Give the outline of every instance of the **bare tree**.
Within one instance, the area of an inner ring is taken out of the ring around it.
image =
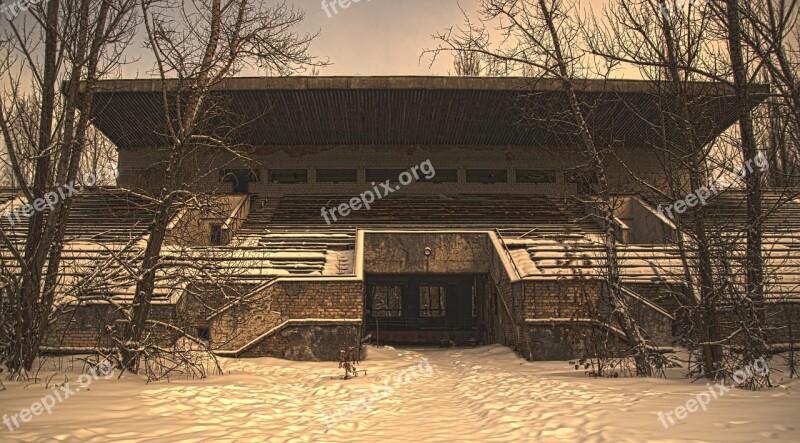
[[[725,3],[728,46],[736,96],[736,103],[742,152],[744,160],[756,158],[759,154],[750,103],[752,95],[751,88],[754,79],[750,67],[745,60],[741,12],[739,0],[726,0]],[[752,302],[757,305],[756,310],[763,311],[764,287],[764,268],[762,248],[762,185],[763,179],[758,169],[746,173],[745,186],[747,197],[746,293]],[[763,320],[763,312],[759,317]]]
[[[577,4],[558,0],[482,0],[480,4],[481,25],[473,25],[468,22],[466,29],[455,35],[450,31],[434,36],[439,43],[437,48],[426,51],[434,56],[444,51],[469,51],[488,59],[500,61],[521,70],[527,65],[526,74],[539,73],[532,81],[533,85],[544,79],[555,79],[568,104],[568,110],[562,118],[574,129],[574,134],[580,141],[583,154],[588,160],[590,169],[597,179],[596,206],[604,233],[605,276],[604,296],[613,307],[613,316],[623,332],[635,361],[637,376],[653,376],[659,369],[661,356],[656,354],[632,316],[623,295],[618,254],[613,196],[606,172],[606,161],[612,146],[602,146],[586,117],[585,109],[592,104],[582,102],[576,91],[581,76],[593,72],[580,64],[585,58],[581,37],[585,24],[579,17]],[[505,45],[497,49],[491,48],[485,25],[489,22],[499,22],[498,29]]]
[[[233,76],[246,66],[254,66],[272,74],[287,75],[307,66],[323,64],[307,53],[309,45],[316,35],[298,34],[293,30],[304,20],[304,13],[288,6],[283,2],[270,6],[248,0],[204,0],[188,5],[182,2],[141,0],[141,8],[144,16],[147,44],[156,58],[156,71],[162,82],[161,99],[163,126],[159,131],[166,135],[168,159],[165,164],[161,185],[154,198],[154,219],[148,230],[148,237],[136,280],[135,294],[121,343],[120,358],[125,369],[136,371],[139,357],[144,349],[141,341],[148,321],[157,275],[162,266],[161,253],[174,205],[192,198],[183,181],[187,159],[199,152],[223,152],[234,157],[244,157],[242,150],[231,144],[229,135],[236,132],[236,128],[228,128],[227,134],[214,129],[223,112],[223,99],[213,91],[223,80]]]
[[[736,196],[737,184],[719,186],[719,179],[759,157],[756,120],[751,110],[758,99],[752,85],[759,73],[747,62],[744,86],[736,83],[727,7],[717,2],[690,3],[678,11],[670,8],[670,3],[657,0],[614,2],[605,12],[610,34],[591,39],[594,54],[637,67],[644,77],[654,80],[653,92],[661,106],[662,127],[671,129],[662,139],[663,146],[652,146],[667,154],[670,159],[664,166],[668,183],[667,190],[644,182],[654,195],[672,202],[683,199],[687,193],[712,188],[707,201],[683,215],[675,214],[678,248],[681,253],[687,297],[683,298],[697,336],[688,338],[688,343],[702,348],[702,372],[708,377],[725,377],[746,360],[767,355],[765,332],[770,329],[765,320],[763,299],[767,291],[765,284],[764,256],[769,254],[760,246],[762,224],[771,211],[779,209],[781,202],[768,209],[753,204],[753,185],[758,196],[765,171],[760,168],[740,171],[746,190],[744,207],[748,207],[748,215],[741,226],[730,220],[721,220],[705,204],[714,202],[717,193],[728,190]],[[744,151],[741,124],[737,133],[730,131],[714,141],[702,140],[698,136],[708,124],[700,113],[694,112],[709,95],[726,99],[733,98],[739,115],[747,115],[744,126],[750,128],[750,136],[743,138],[752,148]],[[714,80],[703,92],[697,81]],[[732,233],[745,230],[744,242]],[[721,326],[721,316],[726,318],[726,331]],[[751,282],[761,281],[757,291]],[[755,261],[751,258],[756,252],[761,258]],[[740,61],[753,59],[748,55]]]
[[[645,188],[671,201],[683,198],[687,193],[705,186],[710,172],[709,160],[713,144],[701,139],[699,127],[704,124],[691,109],[697,98],[716,91],[698,89],[696,80],[705,79],[695,71],[715,69],[707,63],[711,59],[707,45],[709,37],[708,19],[690,3],[685,13],[663,13],[670,7],[666,2],[654,0],[631,2],[613,2],[605,9],[606,27],[596,20],[593,28],[595,32],[588,40],[593,54],[615,62],[637,67],[644,77],[653,81],[653,92],[661,108],[659,124],[664,128],[670,128],[671,132],[660,138],[660,144],[650,147],[663,154],[667,190],[654,183],[643,183]],[[688,218],[675,213],[679,234],[676,239],[683,266],[682,278],[687,294],[680,299],[689,309],[703,345],[703,370],[706,377],[713,378],[722,361],[722,349],[717,342],[720,334],[716,306],[718,296],[714,290],[714,281],[711,244],[706,225],[707,213],[702,205]],[[687,230],[682,229],[686,222],[692,227]]]
[[[796,0],[774,0],[763,2],[747,2],[738,4],[740,38],[764,66],[766,77],[777,93],[770,108],[771,152],[776,168],[771,168],[772,173],[778,181],[772,184],[797,186],[799,180],[798,161],[798,144],[797,135],[800,130],[800,78],[798,74],[800,63],[800,29],[797,22],[800,18],[800,3]]]
[[[32,211],[24,244],[19,244],[0,231],[0,241],[11,252],[16,270],[8,276],[12,283],[4,296],[7,302],[2,323],[3,358],[14,376],[24,378],[31,367],[46,334],[55,297],[66,223],[73,199],[69,196],[53,199],[53,188],[76,181],[87,142],[94,87],[97,80],[117,66],[121,52],[129,44],[136,21],[133,1],[81,0],[58,1],[50,0],[30,7],[20,24],[12,22],[2,41],[4,56],[0,71],[5,82],[0,109],[0,129],[5,147],[8,166]],[[47,196],[51,209],[44,212],[41,204]],[[63,94],[59,94],[60,81]]]
[[[476,52],[462,50],[455,53],[454,60],[454,67],[456,75],[461,76],[480,76],[481,72],[481,60]]]

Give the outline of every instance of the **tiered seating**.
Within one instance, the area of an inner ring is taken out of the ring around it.
[[[335,222],[329,214],[330,225],[321,214],[321,208],[332,208],[350,200],[351,196],[312,195],[290,196],[268,200],[264,205],[255,204],[248,219],[239,231],[239,235],[245,237],[257,236],[260,242],[264,233],[286,230],[311,230],[328,233],[350,233],[356,228],[392,228],[399,227],[434,228],[502,229],[512,235],[531,237],[546,237],[585,233],[584,228],[595,229],[592,225],[572,222],[572,217],[553,200],[543,196],[497,195],[481,195],[463,194],[450,196],[438,195],[417,195],[389,196],[371,203],[371,208],[351,212],[346,218],[338,215]]]
[[[762,196],[763,232],[763,249],[764,253],[767,290],[774,299],[800,299],[800,203],[795,196],[766,191]],[[746,241],[747,209],[746,194],[740,190],[730,190],[711,198],[705,208],[705,217],[711,238],[734,257],[744,258]],[[744,261],[740,260],[731,272],[731,279],[742,282],[744,274],[742,267]],[[684,223],[691,223],[690,218]]]
[[[3,208],[5,204],[9,202],[17,197],[17,194],[13,192],[9,191],[0,191],[0,208]]]
[[[800,239],[800,202],[789,197],[774,193],[766,193],[762,199],[762,212],[765,216],[763,227],[765,236],[776,238],[785,236],[784,240]],[[747,206],[745,193],[738,192],[727,192],[709,201],[708,208],[708,218],[713,226],[719,230],[734,233],[741,233],[746,225],[747,215]]]
[[[542,225],[542,229],[552,228],[564,232],[561,228],[574,229],[572,225],[565,223],[565,214],[549,199],[543,196],[489,195],[471,195],[464,194],[451,196],[437,195],[391,195],[373,202],[369,210],[363,209],[351,212],[347,217],[338,216],[338,221],[332,223],[331,227],[362,227],[407,225],[416,226],[489,226],[494,227],[519,225],[524,226]],[[318,226],[327,224],[320,212],[323,207],[332,208],[350,200],[351,196],[317,196],[287,196],[266,206],[270,225]]]
[[[789,299],[800,300],[800,202],[795,198],[774,192],[766,192],[762,198],[762,212],[765,216],[762,226],[767,290],[774,299]],[[747,225],[746,196],[743,191],[729,191],[714,198],[709,204],[709,219],[714,230],[725,233],[726,241],[736,244],[734,253],[740,257],[744,256],[746,234],[745,229]],[[735,271],[740,280],[744,273]]]
[[[141,243],[153,218],[152,212],[147,205],[147,200],[118,189],[102,188],[83,189],[75,198],[67,223],[60,272],[59,297],[114,296],[132,296],[134,292],[134,282],[125,266],[138,266]],[[29,218],[20,215],[19,222],[13,214],[10,221],[7,217],[0,218],[0,228],[21,250],[28,232]],[[7,247],[0,247],[0,260],[8,273],[20,273],[19,265]],[[169,280],[166,271],[159,276],[155,296],[167,296],[175,287],[175,283]]]
[[[712,197],[708,200],[703,213],[710,228],[717,231],[730,233],[741,232],[746,225],[747,211],[746,194],[740,190],[730,190]],[[765,217],[762,225],[766,235],[774,236],[800,231],[800,202],[796,196],[767,191],[762,194],[762,212]],[[661,196],[657,197],[650,195],[646,199],[654,207],[662,206],[667,207],[674,203]],[[692,221],[691,217],[698,207],[691,209],[682,215],[682,221],[688,224]]]
[[[75,198],[68,221],[66,231],[66,241],[79,240],[95,241],[105,243],[127,243],[139,238],[145,233],[153,217],[152,211],[148,208],[146,200],[121,190],[96,188],[83,190]],[[22,242],[27,234],[29,218],[21,216],[19,222],[13,215],[11,222],[5,217],[0,218],[0,227],[11,238]]]
[[[800,299],[800,202],[769,193],[764,199],[764,211],[767,215],[764,224],[764,251],[767,292],[775,300]],[[599,237],[588,236],[582,239],[574,238],[556,240],[548,239],[506,238],[506,243],[515,262],[523,277],[558,278],[569,276],[590,276],[603,274],[606,264],[604,248]],[[717,247],[734,257],[730,279],[741,283],[744,273],[742,268],[745,242],[746,204],[742,193],[730,192],[717,197],[708,205],[706,219],[709,223],[709,231]],[[642,282],[664,280],[680,282],[684,280],[683,267],[678,248],[674,245],[634,245],[618,243],[618,254],[623,281]]]
[[[270,199],[263,204],[257,200],[252,204],[250,215],[238,232],[231,246],[238,247],[255,248],[268,254],[267,258],[273,268],[310,271],[315,269],[326,275],[352,269],[353,251],[355,247],[355,232],[357,228],[466,229],[498,230],[504,238],[537,238],[584,239],[585,229],[597,230],[591,223],[577,223],[570,220],[579,218],[575,211],[565,211],[555,201],[543,196],[496,195],[480,195],[466,194],[449,196],[437,195],[392,195],[375,201],[369,210],[352,211],[348,217],[337,216],[338,220],[328,225],[321,213],[321,208],[332,208],[350,200],[353,196],[312,195],[292,196]]]
[[[326,249],[324,245],[316,248],[306,247],[301,248],[288,246],[284,248],[257,246],[253,247],[224,247],[181,249],[177,248],[168,248],[164,255],[168,257],[172,255],[183,260],[191,260],[196,267],[200,267],[216,277],[244,282],[258,282],[278,276],[301,275],[337,275],[353,273],[353,251],[334,251]]]
[[[77,298],[112,297],[132,297],[135,292],[135,281],[130,274],[129,269],[140,265],[141,248],[118,244],[102,244],[94,242],[72,241],[64,245],[59,273],[59,286],[57,290],[57,301],[64,302]],[[162,269],[157,275],[154,296],[159,299],[168,297],[183,288],[191,279],[174,269]],[[7,248],[0,247],[0,259],[4,273],[20,274],[20,267]]]
[[[600,243],[586,239],[582,240],[557,241],[545,239],[505,239],[506,243],[523,277],[557,278],[582,276],[591,277],[604,275],[606,264],[604,246]],[[675,247],[659,245],[646,246],[628,245],[620,243],[618,247],[619,266],[624,281],[632,281],[651,282],[663,279],[674,280],[681,278],[680,257]]]
[[[263,200],[256,199],[252,202],[250,214],[231,243],[232,247],[249,251],[249,254],[261,254],[264,261],[259,266],[261,271],[250,270],[255,274],[274,275],[296,274],[305,275],[333,275],[352,274],[354,268],[355,230],[349,227],[333,227],[321,226],[308,220],[309,216],[304,217],[305,223],[288,223],[281,225],[273,224],[272,220],[280,200],[272,200],[266,205],[262,204]],[[319,217],[319,208],[315,211]]]

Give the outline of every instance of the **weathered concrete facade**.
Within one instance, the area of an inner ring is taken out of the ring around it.
[[[385,274],[431,273],[436,274],[463,274],[488,272],[489,259],[492,253],[487,233],[467,233],[449,232],[437,233],[405,232],[375,232],[367,231],[364,235],[364,268],[366,273]]]
[[[574,210],[575,200],[592,200],[594,180],[585,168],[579,142],[545,122],[563,100],[557,83],[543,81],[532,87],[525,79],[451,78],[235,78],[220,85],[221,105],[248,121],[241,134],[249,162],[220,150],[194,153],[183,161],[185,184],[206,198],[204,209],[182,210],[171,220],[165,254],[191,261],[222,279],[216,285],[197,273],[161,291],[151,317],[203,339],[220,355],[238,357],[274,357],[299,360],[334,360],[343,349],[367,339],[430,344],[506,344],[530,360],[570,359],[602,346],[611,351],[624,349],[602,282],[602,233],[586,208]],[[667,247],[676,228],[646,200],[631,172],[655,187],[663,187],[670,178],[653,137],[660,137],[659,122],[642,121],[643,116],[658,114],[648,82],[586,82],[576,85],[581,96],[611,92],[592,124],[616,152],[605,168],[619,204],[614,222],[621,256],[627,260],[623,277],[625,298],[634,317],[656,347],[669,347],[689,320],[680,315],[685,292],[672,267],[676,254]],[[162,164],[168,154],[151,117],[159,113],[160,85],[150,80],[104,82],[97,94],[95,124],[119,147],[119,186],[146,192],[159,190]],[[106,327],[116,327],[112,304],[98,300],[62,309],[47,344],[75,349],[112,346]],[[367,209],[330,223],[319,214],[381,184],[380,173],[390,179],[428,160],[437,175],[400,187]],[[730,97],[723,88],[695,86],[712,99],[719,114],[696,116],[713,120],[701,138],[713,137],[735,121],[735,112],[717,105]],[[521,126],[518,102],[531,88],[552,106],[530,108],[539,117]],[[773,317],[783,326],[776,340],[796,334],[796,303]],[[131,302],[131,284],[104,293],[118,305]],[[144,241],[146,217],[129,225]],[[167,346],[179,339],[174,330],[158,332]],[[87,270],[102,260],[105,252],[99,249]],[[182,269],[173,269],[169,276],[181,276]]]
[[[546,195],[560,196],[575,195],[578,189],[576,183],[570,181],[570,171],[584,164],[579,151],[556,147],[533,146],[500,148],[489,146],[446,146],[433,148],[422,146],[371,146],[345,147],[337,146],[315,147],[275,147],[265,146],[248,155],[254,161],[245,163],[236,158],[217,153],[201,156],[187,174],[192,178],[203,177],[193,185],[200,189],[230,192],[230,184],[221,181],[217,170],[245,169],[253,171],[258,177],[248,186],[251,193],[266,197],[290,194],[329,194],[356,195],[371,187],[365,172],[370,169],[393,169],[406,170],[428,159],[436,170],[457,170],[457,181],[444,183],[420,183],[406,188],[403,192],[425,194],[449,194],[458,193]],[[138,148],[134,150],[120,149],[120,186],[148,191],[158,180],[158,159],[165,160],[166,152],[155,148]],[[637,172],[657,183],[665,182],[663,160],[649,150],[621,147],[616,154],[624,163],[637,165]],[[615,192],[633,192],[640,189],[624,167],[617,162],[608,166]],[[495,169],[507,171],[508,179],[503,183],[484,184],[467,181],[467,170]],[[326,169],[356,169],[358,180],[354,183],[333,183],[318,181],[317,171]],[[307,183],[285,184],[270,182],[270,173],[274,170],[302,170],[307,172]],[[555,183],[522,183],[517,180],[517,170],[540,170],[553,171]],[[212,172],[207,174],[199,174],[197,169]],[[380,163],[375,162],[376,157],[380,158]]]

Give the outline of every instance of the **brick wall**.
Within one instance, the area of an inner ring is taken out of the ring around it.
[[[117,312],[117,308],[108,304],[98,304],[94,303],[66,307],[58,312],[54,323],[48,332],[44,345],[48,347],[73,348],[106,348],[115,345],[106,331],[107,325],[121,330],[121,323],[116,322],[123,317]],[[150,314],[151,319],[178,326],[183,324],[178,315],[174,305],[154,304],[151,309]],[[160,345],[171,345],[178,337],[174,331],[155,326],[148,328],[153,337],[160,337]]]
[[[530,348],[529,338],[525,332],[524,320],[525,316],[524,305],[525,301],[524,286],[523,282],[519,281],[512,282],[508,272],[503,264],[501,257],[504,252],[492,248],[492,252],[489,256],[489,276],[486,280],[487,287],[484,292],[487,297],[496,297],[495,308],[496,316],[493,320],[494,335],[498,342],[510,347],[521,354],[528,356]]]
[[[540,281],[528,281],[525,285],[525,302],[526,318],[540,319],[545,318],[585,318],[594,314],[597,310],[600,297],[601,283],[595,280],[562,279],[564,280]]]
[[[525,310],[527,319],[534,320],[526,325],[527,335],[530,339],[530,358],[537,360],[559,360],[575,358],[580,348],[588,349],[590,339],[609,339],[610,350],[619,347],[614,343],[619,339],[598,326],[581,322],[585,320],[593,320],[616,327],[617,323],[612,317],[613,308],[603,295],[604,283],[597,280],[562,279],[553,281],[530,281],[525,283]],[[633,317],[657,346],[672,346],[672,321],[661,313],[651,307],[627,296],[626,301]],[[566,324],[572,319],[578,320],[575,324]],[[551,319],[550,323],[535,321]]]

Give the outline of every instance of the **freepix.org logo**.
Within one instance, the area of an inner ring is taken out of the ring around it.
[[[661,13],[666,19],[670,19],[678,12],[682,10],[687,9],[691,6],[697,4],[709,1],[707,0],[687,0],[683,1],[673,0],[668,0],[661,4],[660,5],[660,9]]]
[[[358,211],[362,209],[371,210],[371,204],[376,201],[376,195],[378,200],[400,190],[402,186],[406,186],[421,179],[419,172],[423,174],[425,180],[430,180],[435,176],[436,172],[432,164],[430,158],[424,162],[411,168],[410,170],[402,172],[397,179],[399,185],[393,186],[391,178],[381,183],[370,182],[374,189],[365,191],[358,196],[354,197],[350,200],[332,208],[321,207],[321,215],[325,220],[328,225],[338,220],[336,213],[343,218],[348,216],[354,211]]]
[[[77,380],[78,386],[71,386],[72,382],[68,382],[54,387],[51,392],[29,406],[12,415],[4,414],[2,420],[9,432],[13,432],[18,429],[25,423],[31,421],[33,417],[42,415],[46,410],[47,414],[52,414],[54,407],[80,392],[83,389],[88,389],[93,382],[97,380],[102,376],[106,380],[112,378],[115,374],[114,365],[110,362],[106,360],[101,362],[86,373],[81,374]]]
[[[358,3],[362,0],[322,0],[321,5],[326,14],[330,18],[339,13],[339,8],[346,9],[350,7],[352,3]],[[372,0],[364,0],[368,2]]]
[[[26,11],[33,5],[37,5],[43,0],[16,0],[18,1],[4,2],[0,7],[0,12],[7,20],[11,21],[18,16],[21,12]]]
[[[23,217],[28,218],[32,217],[34,213],[44,211],[45,209],[54,210],[57,203],[78,194],[83,191],[84,187],[90,187],[102,180],[112,180],[119,177],[119,172],[115,165],[108,164],[93,172],[87,172],[82,177],[82,181],[76,181],[68,183],[58,187],[44,195],[44,197],[36,199],[32,202],[11,210],[8,210],[1,216],[6,218],[11,227],[21,222]]]

